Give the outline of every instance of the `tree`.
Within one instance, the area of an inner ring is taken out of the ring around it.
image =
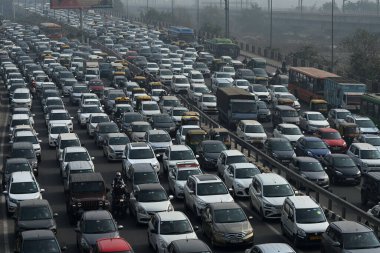
[[[380,69],[380,59],[379,55],[380,51],[380,36],[374,33],[370,33],[367,31],[362,29],[358,29],[352,36],[347,38],[342,41],[342,46],[350,52],[351,54],[349,62],[349,74],[353,77],[361,79],[375,79],[379,77]]]
[[[320,9],[321,11],[326,12],[331,12],[332,3],[331,1],[329,2],[324,3]],[[334,2],[334,12],[340,12],[340,10],[338,6],[337,5],[336,0]]]
[[[316,62],[318,59],[318,52],[316,48],[312,45],[308,44],[303,46],[296,51],[290,54],[294,57],[303,60],[312,62]]]

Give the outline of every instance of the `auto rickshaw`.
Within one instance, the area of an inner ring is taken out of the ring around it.
[[[139,84],[140,86],[140,87],[144,88],[148,88],[147,81],[146,77],[138,75],[136,76],[134,76],[132,81],[133,81]]]
[[[197,112],[193,111],[190,111],[186,112],[182,115],[185,116],[195,116],[199,118],[200,116],[201,115]]]
[[[288,98],[278,98],[277,101],[277,105],[287,105],[293,107],[294,103],[294,101],[292,99]]]
[[[359,130],[357,124],[353,123],[351,123],[343,122],[339,124],[338,130],[342,137],[345,141],[347,145],[348,146],[350,146],[352,144],[353,140],[359,136]]]
[[[322,99],[312,99],[310,102],[310,110],[315,111],[317,111],[321,113],[325,116],[327,116],[328,109],[328,105],[327,101],[326,101]]]
[[[115,104],[112,110],[112,115],[113,121],[118,122],[120,122],[120,120],[125,112],[132,112],[134,111],[132,106],[129,104]]]
[[[199,126],[200,124],[200,120],[198,116],[187,116],[183,115],[181,118],[181,125],[195,125]]]
[[[134,95],[134,94],[143,93],[145,94],[146,92],[145,88],[135,87],[137,88],[133,88],[132,90],[132,94],[131,96],[133,99]]]
[[[152,101],[152,100],[151,96],[147,95],[141,95],[143,96],[138,96],[136,99],[136,108],[135,108],[137,111],[141,109],[140,107],[141,107],[142,100],[143,101]]]
[[[222,67],[227,65],[228,64],[220,59],[214,59],[212,62],[211,67],[211,71],[219,71],[221,68]]]
[[[115,100],[115,104],[130,104],[130,99],[128,97],[124,96],[122,97],[117,97],[113,100]]]
[[[154,89],[162,89],[163,87],[162,83],[160,82],[150,82],[148,85],[148,91],[150,92]]]
[[[189,130],[186,135],[185,140],[185,144],[190,147],[193,151],[194,153],[196,152],[196,148],[202,141],[206,139],[206,137],[207,133],[203,130],[197,129],[193,130]]]
[[[228,149],[232,148],[231,147],[231,139],[228,130],[224,128],[213,128],[209,130],[208,135],[210,140],[218,140],[223,142]]]

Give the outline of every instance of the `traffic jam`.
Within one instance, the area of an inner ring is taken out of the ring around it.
[[[290,67],[268,73],[264,58],[237,60],[226,51],[213,47],[222,41],[202,45],[197,43],[173,43],[173,37],[182,27],[159,30],[149,26],[116,19],[103,20],[96,12],[84,16],[88,31],[96,31],[97,35],[90,45],[65,37],[54,39],[31,25],[4,22],[0,40],[0,72],[4,86],[1,91],[9,97],[4,138],[10,149],[3,155],[2,186],[8,220],[14,220],[14,252],[38,252],[136,252],[132,243],[121,235],[121,231],[129,229],[119,222],[125,219],[135,222],[152,251],[162,253],[218,252],[233,248],[245,253],[302,252],[312,249],[316,252],[379,252],[380,242],[373,229],[365,224],[350,220],[330,221],[319,203],[312,197],[307,195],[289,178],[277,174],[234,147],[230,132],[263,151],[269,156],[311,182],[327,189],[335,185],[359,188],[362,204],[371,216],[380,217],[380,146],[379,130],[370,117],[358,114],[349,93],[331,95],[336,101],[341,94],[343,99],[333,106],[327,97],[309,97],[307,103],[298,96],[305,85],[310,92],[322,88],[311,77],[327,75],[331,86],[343,83],[342,78],[317,69]],[[60,178],[65,212],[59,215],[68,220],[76,239],[72,250],[58,240],[58,214],[43,195],[50,193],[38,183],[45,169]],[[256,243],[255,238],[261,231],[255,229],[254,220],[240,204],[242,200],[263,222],[279,224],[284,242]],[[96,169],[98,159],[106,159],[112,182]],[[201,121],[204,114],[220,122],[219,128],[211,128]],[[53,153],[54,161],[49,169],[41,166],[48,162],[46,152]],[[104,158],[95,157],[88,142],[101,152]],[[199,111],[191,110],[188,104],[195,106]],[[183,211],[176,210],[179,202]],[[34,127],[37,121],[42,127]]]

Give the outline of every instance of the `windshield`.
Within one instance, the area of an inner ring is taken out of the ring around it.
[[[233,223],[242,222],[247,220],[246,216],[244,212],[241,208],[235,208],[233,209],[218,209],[214,210],[214,222],[217,223]]]
[[[160,115],[154,115],[152,118],[154,123],[173,123],[173,122],[170,116],[165,114],[166,115],[162,114],[158,114]]]
[[[118,133],[119,131],[119,129],[117,125],[115,124],[111,124],[107,125],[109,124],[101,126],[100,125],[98,132],[99,133]]]
[[[369,120],[357,120],[356,122],[359,127],[364,128],[373,128],[377,127],[375,125],[372,121],[368,119]]]
[[[252,89],[256,92],[268,92],[268,91],[265,86],[259,85],[255,86],[253,86]]]
[[[335,157],[334,160],[334,165],[337,167],[352,167],[356,166],[352,159],[348,157]]]
[[[193,150],[183,150],[181,151],[172,151],[170,154],[170,160],[191,160],[195,159],[195,157],[192,151]]]
[[[367,137],[366,142],[374,146],[380,146],[380,138],[376,137],[374,138],[368,138]]]
[[[31,171],[30,164],[28,163],[8,163],[5,168],[5,172],[6,174],[10,174],[14,172],[23,171]]]
[[[84,107],[81,109],[81,113],[97,113],[101,112],[101,109],[97,106],[92,106],[88,107]],[[98,102],[96,101],[86,101],[85,104],[98,104]]]
[[[327,149],[327,148],[324,142],[322,141],[308,141],[305,143],[305,147],[311,149]]]
[[[217,182],[215,183],[203,183],[197,184],[197,195],[200,196],[217,195],[228,194],[228,191],[223,182]]]
[[[86,86],[83,86],[79,87],[74,87],[73,89],[73,93],[84,93],[88,92],[88,88]]]
[[[29,93],[14,93],[13,96],[14,99],[29,99],[30,97]]]
[[[128,114],[124,116],[124,122],[126,123],[130,123],[135,121],[139,121],[143,120],[143,119],[142,115],[138,114],[131,114],[133,115],[129,114],[128,116]]]
[[[346,117],[347,116],[351,114],[350,112],[337,112],[336,115],[337,113],[337,118],[340,119],[345,119]]]
[[[150,135],[149,136],[149,142],[170,142],[171,140],[170,136],[167,134],[152,134]]]
[[[205,94],[206,93],[210,93],[210,90],[206,87],[194,87],[194,92],[199,93]]]
[[[35,240],[24,240],[22,246],[22,252],[35,253],[40,253],[44,252],[49,253],[57,253],[61,252],[60,248],[56,240],[54,239],[37,239]]]
[[[203,173],[201,171],[197,169],[193,169],[189,170],[179,169],[178,172],[177,177],[177,181],[185,181],[187,180],[189,176],[194,175],[198,175]]]
[[[252,101],[248,102],[231,102],[232,112],[235,113],[256,113],[257,111],[257,106],[256,102]]]
[[[26,207],[20,208],[19,217],[20,215],[20,220],[24,221],[29,220],[38,220],[51,219],[52,217],[52,215],[50,209],[46,206],[33,206],[29,207]]]
[[[90,161],[90,157],[88,153],[86,152],[69,152],[71,153],[66,153],[65,158],[65,162],[80,161]]]
[[[288,92],[287,88],[286,87],[278,86],[280,87],[275,87],[274,90],[274,92],[280,93],[283,92]]]
[[[317,207],[319,208],[310,208],[300,209],[296,209],[296,222],[299,223],[304,224],[313,223],[317,223],[326,222],[326,219],[321,208]]]
[[[189,82],[187,78],[176,78],[175,81],[176,84],[188,84]]]
[[[160,70],[160,75],[167,75],[171,76],[174,74],[169,70]]]
[[[52,127],[50,133],[53,134],[68,133],[70,132],[67,126],[54,126],[56,127]]]
[[[168,107],[173,107],[178,106],[180,105],[180,101],[176,99],[165,99],[163,102],[163,106]]]
[[[293,110],[282,110],[281,113],[281,117],[298,117],[298,115],[297,111]]]
[[[143,104],[142,106],[142,110],[159,110],[159,108],[157,104],[155,103],[151,103],[147,104]]]
[[[321,114],[309,114],[308,117],[309,121],[310,120],[318,121],[325,120],[324,116]]]
[[[129,138],[127,137],[111,137],[113,138],[109,138],[109,145],[125,145],[129,143]]]
[[[38,187],[36,183],[37,182],[31,181],[33,182],[21,182],[11,183],[10,186],[10,193],[13,194],[27,194],[34,193],[38,192]]]
[[[133,184],[135,185],[144,184],[159,183],[156,172],[152,171],[153,172],[135,172],[134,175],[134,179]]]
[[[283,184],[281,185],[264,185],[263,188],[263,196],[268,197],[283,197],[295,195],[290,185],[288,184]]]
[[[91,118],[91,123],[97,123],[106,122],[110,122],[110,120],[108,116],[95,116]]]
[[[37,144],[39,143],[37,138],[35,138],[37,137],[32,135],[30,136],[18,136],[14,137],[14,142],[29,142],[33,144]]]
[[[172,235],[179,234],[192,233],[193,231],[191,225],[188,220],[175,220],[173,221],[164,221],[160,223],[160,234],[163,235]]]
[[[380,152],[377,150],[362,150],[360,151],[361,157],[361,159],[380,159]]]
[[[108,233],[116,231],[116,227],[112,219],[104,219],[102,220],[85,220],[84,225],[84,231],[82,231],[86,234],[97,234]]]
[[[203,97],[202,101],[205,102],[216,102],[216,97],[212,96],[205,96],[207,97]]]
[[[323,171],[323,169],[320,163],[318,162],[303,162],[301,163],[300,164],[300,170],[310,172],[319,172]]]
[[[264,133],[264,128],[260,125],[247,125],[245,128],[245,132],[248,133]]]
[[[137,201],[140,202],[154,202],[167,201],[168,199],[166,192],[162,189],[158,189],[160,190],[145,190],[139,191],[137,196],[136,197]]]
[[[151,159],[155,157],[154,154],[151,149],[131,149],[129,152],[129,159]]]
[[[362,249],[379,248],[380,246],[380,242],[372,231],[368,232],[363,232],[347,233],[343,233],[343,248],[346,249],[351,250],[358,249]]]
[[[220,153],[225,150],[227,149],[225,145],[221,143],[214,143],[210,144],[207,144],[203,145],[203,149],[205,153]]]
[[[11,157],[14,158],[25,158],[29,159],[31,158],[35,158],[35,154],[33,149],[13,149],[12,152]]]
[[[329,139],[334,140],[341,139],[341,134],[340,136],[339,132],[325,132],[321,133],[321,138],[324,139]]]
[[[103,182],[101,181],[95,181],[93,182],[80,182],[72,183],[72,192],[77,193],[85,193],[89,192],[92,193],[97,192],[101,192],[101,193],[105,192],[105,187]]]
[[[217,73],[216,76],[216,78],[231,78],[231,75],[227,73]]]
[[[70,115],[67,113],[50,113],[49,120],[70,120]]]
[[[242,179],[253,178],[253,176],[260,173],[260,172],[257,168],[249,167],[247,168],[236,168],[235,171],[235,178]]]
[[[229,165],[235,163],[244,163],[249,162],[245,156],[244,155],[238,156],[228,156],[227,159],[226,164]]]
[[[145,124],[143,125],[132,125],[132,132],[145,132],[149,130],[151,130],[151,126],[149,125],[145,125]]]
[[[183,116],[184,113],[189,111],[186,109],[176,109],[172,111],[173,116]]]
[[[63,149],[67,147],[71,147],[80,146],[80,143],[78,139],[74,139],[70,140],[61,140],[60,145],[60,149]]]
[[[289,141],[273,141],[271,144],[273,150],[276,151],[292,151],[293,149],[293,148]]]

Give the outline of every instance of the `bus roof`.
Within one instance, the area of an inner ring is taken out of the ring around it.
[[[211,43],[220,44],[235,44],[231,39],[225,38],[214,38],[208,41]]]
[[[193,29],[187,27],[177,26],[172,26],[167,30],[170,32],[178,33],[187,34],[194,34]]]
[[[302,74],[315,78],[324,79],[324,78],[337,77],[341,77],[335,74],[322,70],[310,67],[290,67],[290,70],[301,73]]]
[[[40,27],[49,28],[58,28],[62,27],[58,24],[49,22],[44,22],[46,23],[40,23]]]
[[[355,80],[343,77],[337,76],[339,77],[331,77],[327,78],[337,83],[349,85],[366,85]]]
[[[362,101],[363,100],[370,101],[375,103],[380,104],[380,93],[366,93],[361,96]]]

